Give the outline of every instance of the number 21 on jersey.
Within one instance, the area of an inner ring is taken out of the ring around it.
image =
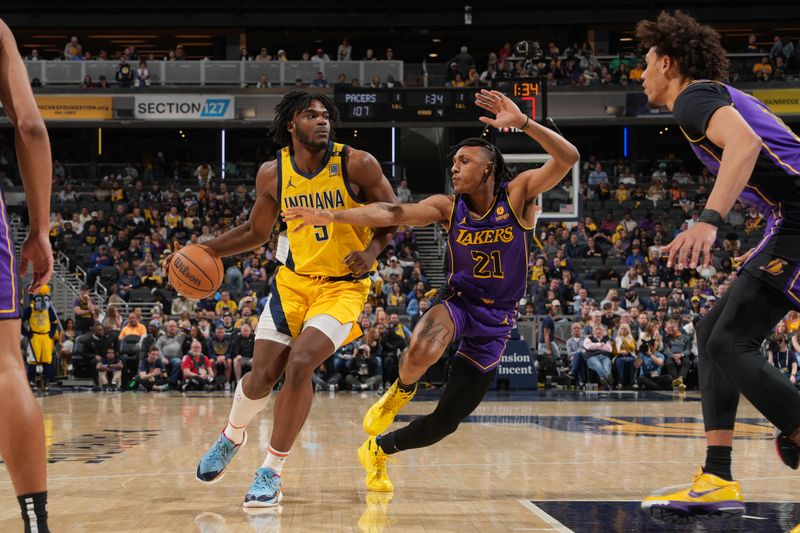
[[[476,278],[497,278],[501,279],[504,278],[501,261],[501,255],[499,250],[494,250],[488,253],[478,250],[471,250],[471,256],[476,263],[473,268],[473,276]]]

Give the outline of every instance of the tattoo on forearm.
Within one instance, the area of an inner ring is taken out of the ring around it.
[[[423,328],[420,332],[419,336],[421,340],[428,340],[438,344],[444,348],[448,344],[447,340],[451,332],[449,328],[445,325],[437,322],[432,319],[428,318],[424,320]]]

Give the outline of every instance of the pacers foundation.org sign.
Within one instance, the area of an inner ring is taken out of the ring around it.
[[[136,95],[135,100],[134,115],[136,119],[151,120],[218,120],[233,119],[235,115],[234,110],[234,96],[186,95]]]
[[[768,106],[772,112],[778,114],[796,114],[800,113],[800,89],[765,89],[763,90],[754,90],[752,95]]]
[[[36,95],[35,99],[42,118],[46,120],[105,120],[113,118],[111,97],[85,97]]]

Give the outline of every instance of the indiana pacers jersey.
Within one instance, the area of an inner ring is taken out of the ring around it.
[[[352,274],[343,260],[351,252],[364,250],[372,237],[372,228],[335,223],[317,226],[308,226],[294,233],[300,221],[289,221],[278,239],[277,258],[293,272],[306,276],[341,277]],[[305,207],[332,210],[342,210],[363,205],[356,197],[348,183],[346,167],[346,145],[330,142],[320,167],[310,175],[297,169],[291,150],[287,146],[279,151],[278,176],[279,202],[281,211],[291,207]]]

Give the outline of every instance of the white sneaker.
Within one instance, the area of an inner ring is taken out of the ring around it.
[[[226,382],[224,385],[224,392],[229,392],[231,391],[231,387],[230,382]]]

